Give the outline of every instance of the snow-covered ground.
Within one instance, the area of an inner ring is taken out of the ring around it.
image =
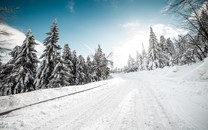
[[[174,67],[167,67],[163,69],[159,69],[152,71],[146,71],[124,74],[120,74],[114,75],[112,79],[95,83],[91,83],[83,86],[72,86],[60,88],[40,90],[28,93],[20,94],[9,96],[0,97],[0,111],[18,107],[41,101],[55,97],[101,85],[103,85],[99,87],[88,91],[50,101],[18,110],[2,116],[0,116],[0,129],[22,129],[26,130],[30,129],[41,130],[64,129],[65,130],[82,129],[95,130],[93,129],[104,130],[111,130],[124,129],[135,130],[139,129],[144,130],[188,130],[192,129],[197,130],[208,130],[208,75],[208,61],[206,60],[205,62],[189,65]]]

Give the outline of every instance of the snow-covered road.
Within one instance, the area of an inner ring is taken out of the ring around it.
[[[96,129],[101,130],[116,130],[120,129],[137,130],[188,130],[192,129],[201,130],[208,130],[208,106],[207,99],[208,87],[208,82],[198,82],[179,80],[175,78],[169,78],[161,73],[144,71],[144,72],[117,75],[112,79],[105,81],[106,85],[92,90],[70,96],[47,102],[15,111],[7,115],[0,117],[0,129],[20,129],[51,130],[55,129],[72,130],[87,129],[92,130]],[[42,96],[43,92],[38,96]],[[206,93],[203,94],[204,90]]]

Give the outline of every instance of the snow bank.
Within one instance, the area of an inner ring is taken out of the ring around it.
[[[208,58],[206,58],[202,64],[196,68],[194,69],[190,72],[184,76],[184,79],[189,80],[193,80],[191,81],[196,80],[208,80]]]
[[[20,107],[31,104],[39,102],[53,98],[61,96],[72,93],[80,91],[91,88],[101,85],[107,84],[107,82],[108,80],[104,81],[103,81],[91,83],[84,85],[74,86],[70,86],[66,87],[58,88],[42,89],[30,92],[17,94],[15,95],[4,96],[0,97],[0,112],[1,112],[12,109]]]

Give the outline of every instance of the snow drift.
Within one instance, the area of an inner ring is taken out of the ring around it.
[[[195,69],[193,70],[184,77],[184,79],[189,80],[208,80],[208,58],[204,59],[204,62],[199,66]]]

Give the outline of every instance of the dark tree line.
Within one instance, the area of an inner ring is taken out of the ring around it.
[[[17,46],[10,52],[11,58],[6,64],[0,65],[0,95],[7,95],[14,94],[31,91],[44,88],[53,88],[66,86],[73,85],[80,85],[101,80],[107,79],[109,75],[110,70],[108,66],[109,61],[103,52],[99,44],[95,52],[91,59],[88,55],[87,60],[81,55],[77,56],[76,51],[72,51],[67,43],[64,46],[63,52],[61,54],[61,48],[58,44],[59,36],[59,32],[56,19],[51,26],[50,32],[46,33],[47,37],[44,42],[45,49],[39,60],[36,54],[35,46],[37,44],[31,31],[27,31],[26,38],[23,42],[22,46]]]

